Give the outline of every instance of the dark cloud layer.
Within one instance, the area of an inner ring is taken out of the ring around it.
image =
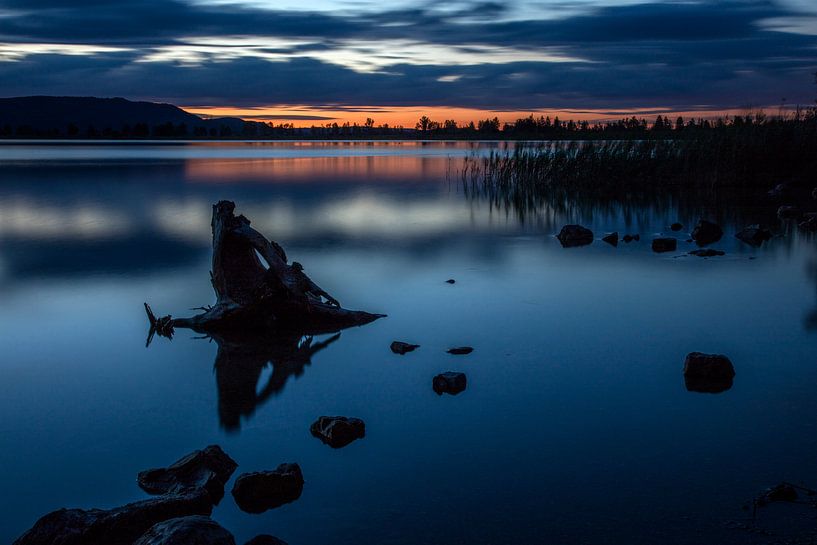
[[[597,7],[557,18],[546,18],[536,11],[529,20],[508,20],[509,4],[475,3],[455,13],[422,8],[369,13],[276,11],[230,5],[207,6],[175,0],[0,0],[0,42],[18,50],[17,56],[0,64],[0,93],[6,96],[37,94],[90,95],[158,99],[191,105],[327,104],[340,105],[446,105],[496,109],[669,107],[679,109],[702,107],[729,108],[812,101],[815,93],[812,74],[817,68],[817,35],[778,31],[768,21],[786,18],[812,22],[817,16],[798,13],[771,1],[668,3]],[[54,51],[19,55],[20,44],[66,43],[127,48],[82,55],[65,55]],[[262,51],[283,58],[263,58],[257,50],[207,48],[236,35],[275,38]],[[208,37],[206,44],[185,51],[191,37]],[[571,58],[566,62],[547,62],[545,54]],[[167,56],[143,62],[158,52]]]

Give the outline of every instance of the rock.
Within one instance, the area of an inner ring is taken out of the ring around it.
[[[407,343],[399,341],[395,341],[391,343],[390,348],[393,353],[403,355],[409,352],[413,351],[421,345]]]
[[[601,240],[613,246],[617,246],[619,237],[618,232],[613,232],[606,235]]]
[[[676,222],[672,224],[671,224],[670,228],[671,230],[676,232],[681,230],[683,229],[683,225],[680,223]]]
[[[769,503],[781,501],[790,502],[795,502],[798,498],[798,494],[796,488],[790,484],[785,482],[777,485],[766,490],[757,498],[756,503],[759,506],[763,506]]]
[[[285,463],[278,466],[275,470],[242,474],[237,479],[232,490],[232,495],[240,509],[249,513],[260,513],[293,502],[301,496],[304,482],[301,470],[297,463]]]
[[[701,219],[696,225],[691,234],[691,237],[698,245],[703,246],[716,242],[722,238],[723,232],[721,228],[716,224],[707,220]]]
[[[633,235],[629,234],[625,234],[622,238],[622,239],[625,243],[629,243],[632,241],[639,241],[640,239],[640,235],[638,234]]]
[[[768,196],[775,198],[783,197],[789,192],[787,184],[782,183],[778,184],[772,189],[767,192]]]
[[[226,530],[210,518],[202,516],[187,516],[189,517],[176,518],[156,524],[132,545],[235,545],[235,540],[231,533]]]
[[[752,225],[745,228],[735,235],[738,239],[752,246],[757,247],[761,246],[763,242],[771,239],[772,234],[768,229],[762,228],[758,225]]]
[[[686,356],[683,372],[687,390],[706,393],[720,393],[731,388],[735,374],[734,367],[727,356],[716,354],[706,354],[698,352],[692,352]]]
[[[813,199],[817,200],[817,187],[816,187],[812,190],[811,195]]]
[[[103,543],[107,545],[130,545],[156,524],[171,519],[196,515],[210,516],[214,505],[222,498],[224,485],[237,467],[236,463],[217,446],[211,445],[202,450],[194,451],[167,468],[144,471],[138,475],[138,484],[148,493],[162,495],[108,510],[96,509],[61,509],[41,517],[34,526],[16,541],[14,545],[79,545]]]
[[[214,504],[218,503],[224,495],[224,486],[228,481],[238,465],[218,445],[211,445],[202,450],[197,450],[187,455],[168,467],[143,471],[138,474],[137,481],[140,487],[149,494],[183,494],[199,488],[206,490],[211,496]]]
[[[451,284],[455,284],[456,282],[456,280],[454,279],[450,279],[446,280],[446,283]]]
[[[803,221],[798,224],[799,228],[804,229],[802,230],[813,232],[817,231],[817,217],[812,216]]]
[[[247,545],[288,545],[286,542],[276,537],[269,535],[264,534],[255,537],[244,544]]]
[[[655,238],[652,242],[652,250],[657,253],[661,253],[666,252],[675,251],[677,247],[677,240],[674,238]]]
[[[322,416],[310,426],[310,432],[324,443],[334,448],[341,448],[356,440],[365,436],[365,424],[361,419],[338,416],[334,417],[328,416]]]
[[[61,509],[41,517],[32,528],[15,541],[13,545],[130,545],[157,523],[171,519],[193,515],[210,515],[213,507],[212,498],[206,490],[199,489],[186,494],[168,494],[108,510],[96,509]]]
[[[557,236],[560,242],[563,247],[573,247],[587,245],[593,243],[593,233],[588,229],[579,225],[565,225]]]
[[[467,385],[466,376],[464,373],[456,372],[445,372],[434,377],[432,385],[434,391],[439,395],[446,393],[452,395],[456,395],[465,390]]]
[[[801,215],[801,211],[799,207],[791,205],[783,205],[778,208],[777,214],[780,219],[798,219]]]
[[[694,250],[689,252],[689,254],[701,257],[707,257],[722,256],[726,253],[723,251],[712,249],[700,249]]]
[[[473,350],[473,348],[468,346],[464,346],[460,347],[456,347],[448,349],[447,353],[455,355],[465,355],[470,354]]]

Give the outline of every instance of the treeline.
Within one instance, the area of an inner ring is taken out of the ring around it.
[[[330,123],[304,128],[288,123],[278,124],[235,120],[230,124],[220,123],[216,120],[206,120],[201,126],[167,122],[155,125],[144,123],[127,124],[119,127],[69,124],[63,128],[43,129],[24,124],[15,126],[0,123],[0,138],[95,139],[367,139],[375,138],[418,139],[573,140],[614,139],[676,139],[720,131],[738,130],[742,128],[801,122],[815,117],[814,109],[799,109],[787,115],[767,116],[762,111],[713,119],[674,117],[659,115],[652,121],[634,116],[613,121],[578,121],[532,115],[509,122],[502,123],[497,117],[461,124],[451,119],[436,121],[423,115],[412,128],[386,124],[376,125],[373,119],[367,118],[365,124],[349,123]]]

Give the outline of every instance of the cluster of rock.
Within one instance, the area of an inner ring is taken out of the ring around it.
[[[15,541],[13,545],[236,545],[232,534],[210,518],[213,508],[224,497],[224,487],[239,465],[219,447],[213,445],[193,452],[167,467],[139,472],[137,481],[142,490],[156,497],[111,509],[61,509],[41,517],[31,528]],[[281,545],[286,543],[271,536],[258,536],[248,543],[253,544],[271,543]],[[268,498],[276,496],[277,490],[267,488],[262,491]],[[239,477],[239,481],[246,481],[248,473]]]
[[[433,377],[432,382],[432,390],[439,395],[445,394],[456,395],[460,393],[466,389],[467,383],[466,375],[461,372],[446,371]],[[420,345],[408,343],[401,341],[393,341],[390,346],[392,353],[403,355],[416,349]],[[449,348],[446,352],[452,355],[469,355],[474,349],[470,346],[460,346]],[[317,422],[312,426],[314,427],[318,424]]]

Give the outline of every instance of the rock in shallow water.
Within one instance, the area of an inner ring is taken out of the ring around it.
[[[94,509],[61,509],[48,514],[39,519],[32,528],[15,541],[13,545],[130,545],[155,524],[169,519],[193,515],[211,515],[213,504],[210,494],[202,489],[182,495],[169,494],[108,510]]]
[[[798,493],[796,489],[793,485],[784,482],[777,485],[766,490],[757,498],[756,503],[759,506],[763,506],[769,503],[782,501],[787,502],[795,502],[798,498]]]
[[[310,426],[310,433],[333,448],[340,448],[345,446],[356,440],[365,436],[365,424],[361,419],[338,416],[322,416]]]
[[[666,252],[675,251],[677,247],[677,240],[674,238],[655,238],[652,242],[652,250],[657,253],[661,253]]]
[[[752,246],[757,247],[761,246],[763,242],[764,242],[772,238],[772,233],[768,229],[762,228],[758,225],[751,225],[738,232],[735,236],[740,240]]]
[[[473,350],[473,348],[468,346],[461,347],[456,347],[448,349],[447,353],[454,355],[465,355],[470,354]]]
[[[722,238],[723,232],[719,225],[701,218],[691,233],[691,237],[698,245],[703,246],[716,242]]]
[[[192,452],[166,468],[151,469],[140,472],[137,477],[138,484],[144,491],[150,494],[182,494],[188,491],[200,488],[209,492],[216,505],[224,495],[224,486],[238,466],[218,445],[210,445],[204,449]]]
[[[407,343],[399,341],[393,341],[390,346],[390,350],[394,353],[402,355],[413,351],[421,345]]]
[[[467,385],[466,377],[464,373],[456,372],[445,372],[434,377],[432,384],[433,390],[439,395],[446,393],[451,395],[455,395],[465,390]]]
[[[579,225],[565,225],[561,230],[557,237],[563,247],[573,247],[587,245],[593,243],[593,233],[588,229]]]
[[[687,390],[705,393],[719,393],[731,389],[735,373],[733,365],[727,356],[716,354],[706,354],[698,352],[692,352],[686,356],[683,371]]]
[[[226,530],[210,518],[202,516],[189,516],[169,520],[156,524],[132,545],[235,545],[235,540],[231,533]]]
[[[138,483],[149,493],[163,495],[111,509],[61,509],[41,517],[32,528],[15,541],[15,545],[132,545],[134,541],[156,524],[167,520],[194,515],[210,515],[214,505],[223,495],[223,486],[237,466],[218,446],[211,446],[199,451],[195,451],[167,468],[146,471],[139,474]]]
[[[269,535],[264,534],[255,537],[244,544],[247,545],[288,545],[286,542],[276,537]]]
[[[302,493],[304,481],[300,466],[296,463],[285,463],[278,466],[275,470],[242,474],[237,479],[232,490],[232,494],[239,508],[248,513],[260,513],[292,502],[298,499]]]
[[[680,223],[676,222],[676,223],[671,224],[670,228],[671,230],[676,232],[681,230],[682,228],[683,230],[683,225]]]
[[[617,246],[619,238],[618,232],[612,232],[602,237],[602,241],[603,241],[613,246]]]

